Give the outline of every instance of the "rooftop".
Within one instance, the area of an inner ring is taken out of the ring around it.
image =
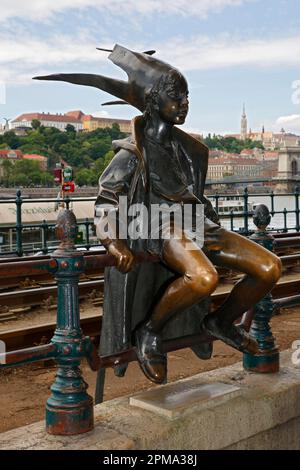
[[[13,122],[31,121],[35,119],[36,119],[42,122],[43,121],[61,122],[74,123],[81,123],[81,119],[76,118],[72,115],[64,114],[60,114],[40,113],[24,113],[12,121]]]
[[[23,157],[23,153],[19,150],[15,150],[3,149],[5,150],[0,150],[0,158],[6,159],[17,158],[21,158]]]
[[[47,157],[41,155],[35,154],[24,154],[23,158],[26,159],[30,159],[43,161],[47,160]]]
[[[237,165],[254,165],[258,164],[258,160],[253,158],[250,159],[246,158],[236,158],[220,157],[222,158],[217,158],[209,159],[209,165],[222,165],[226,164]]]

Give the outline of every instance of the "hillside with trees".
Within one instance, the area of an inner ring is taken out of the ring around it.
[[[39,120],[33,120],[32,129],[28,129],[25,136],[17,136],[13,130],[0,135],[0,149],[8,149],[19,150],[26,154],[39,154],[48,158],[48,171],[42,171],[37,162],[26,160],[20,160],[14,164],[7,160],[2,161],[4,176],[0,180],[0,184],[4,186],[34,186],[38,185],[53,186],[54,182],[52,171],[56,164],[62,159],[70,165],[74,170],[76,184],[80,186],[86,185],[91,186],[97,185],[98,178],[113,157],[112,141],[126,137],[125,133],[120,132],[119,124],[113,124],[111,128],[100,129],[90,132],[76,132],[72,125],[68,125],[65,132],[59,130],[53,127],[49,128],[42,126]],[[210,149],[218,149],[233,153],[239,153],[245,148],[263,148],[262,142],[255,142],[248,139],[244,141],[231,137],[218,136],[209,134],[203,141]]]
[[[209,134],[203,141],[210,149],[216,149],[224,151],[230,153],[235,153],[239,154],[244,149],[252,149],[257,148],[264,149],[262,142],[258,141],[253,141],[250,139],[241,140],[234,137],[229,137],[231,136],[226,137],[218,135],[213,134],[213,135]]]
[[[63,132],[53,127],[47,128],[41,125],[39,121],[36,120],[32,122],[32,129],[28,129],[25,136],[17,136],[13,130],[0,135],[0,149],[8,149],[19,150],[26,154],[39,154],[48,158],[48,172],[41,171],[36,163],[28,160],[18,161],[14,164],[8,161],[3,161],[4,169],[4,176],[2,179],[1,184],[29,186],[33,184],[39,184],[54,185],[54,180],[52,175],[52,171],[56,164],[62,159],[70,165],[75,170],[75,182],[79,185],[96,185],[99,177],[113,156],[112,145],[112,141],[126,137],[126,134],[120,132],[119,124],[113,124],[111,128],[100,129],[90,132],[76,132],[72,125],[68,125],[65,132]]]
[[[4,159],[1,164],[3,171],[3,176],[0,180],[0,185],[7,187],[34,187],[38,186],[43,187],[49,187],[54,186],[54,178],[51,172],[41,170],[38,162],[31,160],[26,159],[22,160],[17,160],[14,164],[10,160]]]

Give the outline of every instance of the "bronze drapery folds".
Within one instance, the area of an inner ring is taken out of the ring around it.
[[[132,121],[132,137],[114,143],[116,155],[101,176],[99,182],[99,193],[96,203],[97,234],[108,251],[117,258],[118,268],[110,267],[105,270],[104,314],[100,346],[101,354],[109,354],[126,349],[134,343],[137,347],[139,363],[146,376],[155,383],[164,383],[167,375],[167,356],[163,353],[162,340],[205,331],[241,351],[257,352],[257,342],[234,322],[273,288],[281,273],[280,260],[272,253],[240,235],[226,230],[220,226],[217,215],[204,195],[204,190],[208,161],[208,148],[176,126],[184,123],[188,112],[188,85],[182,74],[175,68],[151,55],[152,51],[140,54],[117,44],[108,57],[111,61],[125,71],[128,77],[127,81],[92,74],[59,74],[36,78],[42,80],[64,81],[76,84],[95,87],[114,95],[118,100],[112,103],[132,105],[143,113]],[[119,214],[121,196],[125,197],[128,204],[144,204],[148,211],[156,204],[164,204],[170,208],[176,202],[183,207],[200,205],[204,206],[204,245],[192,240],[190,233],[177,225],[174,217],[167,235],[163,224],[158,226],[159,238],[154,240],[148,237],[121,239],[116,231],[104,232],[99,221],[99,215],[105,206]],[[215,266],[225,266],[242,271],[246,275],[234,287],[225,302],[214,312],[209,313],[209,297],[217,285],[218,277]],[[158,255],[161,261],[158,265],[135,264],[134,252],[144,250]],[[211,342],[192,348],[201,359],[210,359],[212,352]],[[127,366],[115,366],[115,374],[123,376]]]

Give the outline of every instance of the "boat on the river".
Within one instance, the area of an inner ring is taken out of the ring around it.
[[[243,214],[244,210],[244,204],[245,204],[243,196],[239,195],[234,196],[230,195],[226,196],[220,196],[218,199],[218,212],[219,216],[226,215],[230,214],[232,212],[235,214]],[[256,204],[248,201],[247,206],[247,211],[250,213],[254,211]],[[213,198],[212,203],[216,210],[216,200]]]

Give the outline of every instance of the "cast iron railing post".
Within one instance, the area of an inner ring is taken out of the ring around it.
[[[89,229],[90,223],[88,217],[87,219],[86,217],[85,221],[84,226],[85,224],[85,232],[86,242],[85,246],[88,251],[90,247]]]
[[[287,210],[285,207],[283,211],[284,221],[284,227],[283,231],[285,232],[289,231],[287,229]]]
[[[46,221],[47,220],[43,220],[42,225],[41,223],[42,237],[42,250],[44,254],[47,254],[48,252],[47,242],[48,230],[48,225]]]
[[[16,234],[17,250],[17,254],[19,257],[23,256],[22,232],[23,227],[22,224],[22,203],[21,190],[18,190],[16,194],[16,201],[15,199],[16,207]]]
[[[259,302],[254,307],[254,319],[251,324],[250,335],[257,340],[259,347],[259,352],[255,355],[248,353],[243,353],[243,365],[245,369],[261,373],[270,373],[279,371],[279,351],[277,347],[271,330],[270,323],[273,313],[275,307],[271,293],[269,293]],[[266,229],[270,222],[271,216],[268,208],[264,205],[258,205],[255,210],[253,220],[258,229],[250,238],[252,240],[270,251],[274,251],[274,240],[273,236],[267,233]]]
[[[243,194],[244,200],[244,234],[247,235],[248,235],[249,230],[248,229],[248,189],[246,186],[244,190],[244,196]]]
[[[230,211],[230,230],[233,231],[234,231],[234,212],[232,208]]]
[[[270,195],[271,201],[271,208],[270,212],[273,218],[275,212],[274,205],[274,198],[275,196],[273,190],[272,190]]]
[[[300,228],[299,217],[299,190],[298,185],[295,189],[294,196],[295,194],[295,209],[296,223],[296,227],[295,227],[297,232],[299,232]]]
[[[58,369],[55,381],[51,388],[52,394],[46,403],[46,430],[51,434],[69,435],[78,434],[89,431],[93,428],[93,398],[87,394],[88,386],[82,377],[80,367],[81,359],[85,357],[88,343],[82,332],[80,325],[78,283],[80,274],[84,271],[84,258],[74,247],[77,233],[76,217],[70,210],[66,209],[60,211],[57,221],[57,235],[61,242],[58,248],[52,255],[57,263],[56,279],[57,283],[57,325],[52,342],[57,348],[58,352],[57,357]]]
[[[215,198],[215,210],[218,215],[219,209],[219,197],[220,197],[218,193],[216,192],[214,196]]]

